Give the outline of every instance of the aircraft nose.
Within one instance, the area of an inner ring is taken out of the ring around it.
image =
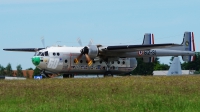
[[[36,66],[38,66],[40,63],[40,57],[33,57],[32,59],[32,63]]]

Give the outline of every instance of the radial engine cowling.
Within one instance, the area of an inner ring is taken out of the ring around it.
[[[88,45],[89,52],[88,50],[88,55],[92,58],[94,58],[98,56],[98,47],[95,45],[90,45],[89,47]]]

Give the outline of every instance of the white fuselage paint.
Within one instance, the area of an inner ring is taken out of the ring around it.
[[[38,52],[43,52],[48,51],[48,56],[39,56],[41,61],[42,60],[38,66],[37,67],[43,70],[45,70],[54,73],[76,74],[104,74],[107,70],[107,66],[105,62],[97,61],[91,66],[90,67],[87,65],[85,56],[83,55],[78,64],[76,64],[74,63],[74,59],[78,57],[79,54],[80,56],[80,49],[81,51],[82,47],[50,47],[48,48],[40,51]],[[119,60],[114,61],[110,62],[110,71],[115,74],[126,73],[130,72],[136,68],[137,64],[137,62],[135,58],[119,58]]]

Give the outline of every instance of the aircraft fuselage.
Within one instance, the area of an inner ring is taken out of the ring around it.
[[[43,70],[48,71],[54,73],[73,74],[104,74],[107,70],[108,69],[107,66],[106,62],[105,62],[101,60],[93,61],[93,64],[90,66],[87,64],[85,56],[83,56],[78,64],[75,63],[74,60],[80,53],[80,51],[82,47],[51,47],[46,49],[38,51],[36,54],[32,59],[33,64],[39,68]],[[136,68],[137,66],[137,60],[134,58],[118,58],[118,60],[116,60],[110,61],[109,66],[109,71],[110,71],[114,74],[126,73],[130,72]]]

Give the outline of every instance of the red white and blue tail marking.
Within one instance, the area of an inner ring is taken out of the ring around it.
[[[191,42],[190,47],[190,51],[194,51],[195,53],[195,45],[194,38],[194,34],[195,33],[191,32],[190,37],[190,44]],[[195,60],[195,56],[190,56],[190,59],[189,57],[190,61],[194,61]]]
[[[150,34],[150,39],[148,40],[150,40],[149,44],[154,44],[154,34]]]
[[[150,44],[154,44],[154,34],[150,34]],[[154,57],[149,57],[149,62],[154,62],[155,58],[154,60]]]

